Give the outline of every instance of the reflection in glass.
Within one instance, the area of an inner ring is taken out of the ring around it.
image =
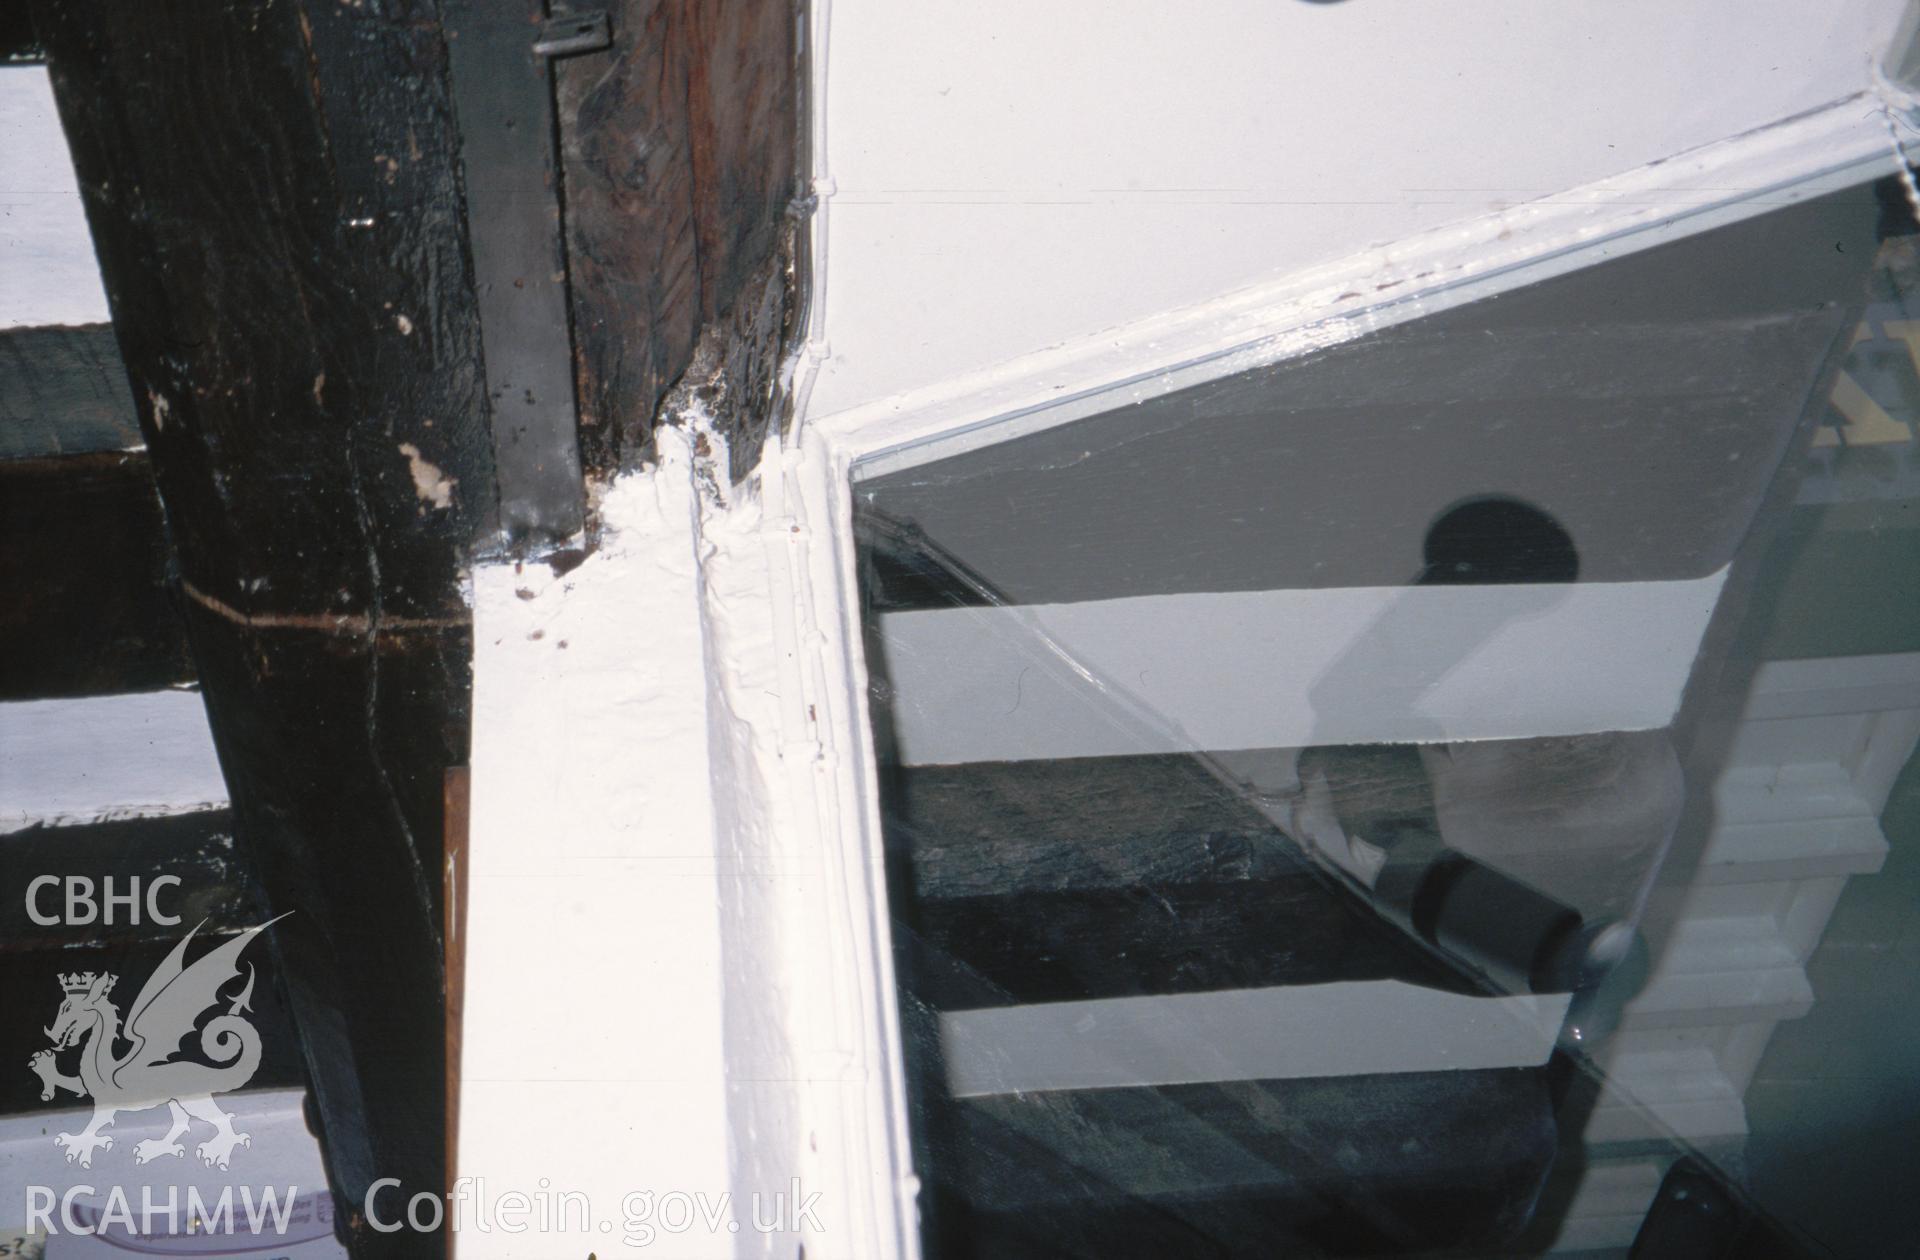
[[[1913,1164],[1891,1139],[1920,1117],[1906,1074],[1915,1019],[1885,1000],[1911,987],[1920,819],[1920,655],[1913,439],[1920,323],[1907,315],[1916,240],[1891,184],[1834,194],[1261,368],[855,480],[856,524],[925,1241],[932,1255],[1701,1254],[1733,1242],[1779,1255],[1885,1255],[1888,1238],[1916,1237],[1912,1207],[1869,1195],[1867,1173]]]

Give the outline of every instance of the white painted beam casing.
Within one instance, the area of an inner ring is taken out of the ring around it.
[[[811,731],[837,718],[850,684],[808,645],[827,641],[808,620],[822,607],[806,586],[823,575],[804,547],[819,500],[785,496],[796,457],[771,456],[759,478],[768,495],[727,508],[698,492],[688,436],[670,429],[659,435],[659,465],[613,484],[599,504],[605,529],[599,551],[562,577],[537,564],[486,566],[475,573],[476,656],[465,1021],[456,1176],[484,1179],[486,1196],[548,1188],[580,1192],[609,1230],[592,1238],[599,1254],[788,1256],[797,1241],[811,1254],[888,1257],[913,1254],[900,1096],[878,856],[848,847],[840,812],[860,808],[859,758],[826,750]],[[672,1232],[632,1217],[672,1195],[731,1201],[738,1225]],[[467,1230],[458,1235],[461,1259],[551,1255],[552,1237]],[[817,1205],[796,1231],[751,1229],[746,1212],[797,1194]]]

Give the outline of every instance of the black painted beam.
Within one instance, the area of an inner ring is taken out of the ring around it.
[[[103,450],[92,453],[25,459],[0,459],[0,587],[9,593],[0,604],[0,701],[62,698],[152,690],[192,681],[195,676],[182,617],[171,587],[162,512],[148,460],[142,451]]]
[[[183,622],[168,587],[169,563],[161,508],[113,329],[103,325],[22,327],[0,332],[0,587],[11,595],[0,607],[0,701],[72,697],[147,690],[189,682],[194,675]]]
[[[546,541],[565,539],[584,524],[584,499],[567,309],[567,287],[548,57],[539,51],[544,0],[445,0],[452,88],[461,118],[461,149],[500,493],[501,525],[511,537]]]
[[[41,1111],[68,1111],[87,1104],[72,1093],[57,1090],[52,1098],[42,1098],[43,1081],[25,1065],[50,1047],[44,1028],[53,1021],[64,997],[57,978],[65,972],[109,972],[120,978],[114,990],[125,1007],[176,945],[184,927],[168,939],[119,938],[60,948],[0,950],[0,992],[7,995],[10,1018],[0,1025],[0,1060],[8,1069],[0,1074],[0,1115],[16,1116]],[[249,950],[248,963],[256,969],[248,1017],[259,1033],[261,1058],[246,1086],[248,1090],[299,1088],[305,1081],[305,1069],[291,1019],[276,979],[277,963],[257,948]],[[74,1182],[102,1181],[117,1174],[98,1160],[91,1170],[72,1169]],[[190,957],[198,957],[210,938],[198,935]],[[55,1059],[60,1072],[72,1073],[73,1065],[61,1054]]]
[[[0,837],[6,853],[6,879],[0,883],[0,952],[78,948],[111,943],[174,941],[197,924],[212,934],[236,932],[260,920],[250,876],[236,849],[232,811],[219,809],[159,817],[122,819],[84,824],[33,827]],[[63,890],[68,880],[82,881],[79,887],[104,897],[108,879],[119,893],[140,889],[140,908],[117,907],[110,923],[97,901],[74,922],[66,917]],[[169,880],[151,900],[147,894],[155,880]],[[52,876],[60,885],[34,888],[34,882]]]
[[[32,0],[105,282],[127,386],[164,515],[168,568],[232,797],[238,840],[282,920],[272,937],[315,1091],[333,1188],[356,1256],[428,1254],[426,1240],[372,1233],[355,1210],[374,1178],[400,1177],[403,1193],[442,1188],[447,1174],[446,970],[441,877],[445,770],[466,761],[472,627],[458,575],[479,550],[573,527],[578,509],[548,512],[522,494],[529,467],[555,502],[578,476],[560,399],[573,379],[590,402],[590,466],[601,472],[634,460],[669,389],[698,394],[728,433],[751,446],[778,414],[776,366],[790,322],[800,62],[793,0],[613,5],[611,65],[572,61],[560,77],[557,118],[541,115],[548,69],[527,53],[555,24],[500,36],[532,81],[514,125],[561,137],[556,172],[577,185],[548,193],[579,268],[539,249],[554,268],[522,274],[483,244],[501,209],[462,145],[504,122],[454,80],[491,73],[483,49],[453,50],[452,6],[430,0],[214,7],[178,1]],[[487,317],[530,283],[583,333],[569,360],[557,325],[511,374]],[[549,423],[537,451],[517,444],[507,402],[539,407]]]
[[[430,1254],[432,1240],[372,1233],[356,1212],[374,1178],[399,1177],[405,1193],[443,1188],[446,1171],[444,977],[439,899],[443,771],[465,761],[471,628],[458,573],[476,544],[495,537],[496,489],[444,35],[434,4],[221,6],[36,0],[35,9],[174,553],[179,591],[242,846],[282,921],[272,936],[319,1105],[330,1176],[355,1256]]]
[[[235,843],[232,811],[217,809],[160,817],[131,818],[85,824],[34,827],[0,836],[5,852],[4,879],[0,879],[0,990],[15,1016],[0,1027],[0,1062],[16,1065],[49,1048],[45,1032],[64,996],[57,983],[60,973],[93,970],[119,974],[125,1004],[183,936],[192,930],[204,945],[263,921],[256,888]],[[252,1018],[261,1035],[262,1060],[247,1089],[303,1087],[307,1078],[288,1009],[264,951],[252,961],[261,969],[252,996]],[[0,1072],[0,1116],[73,1108],[80,1102],[65,1092],[43,1100],[41,1080],[29,1072]],[[70,1074],[76,1050],[58,1054],[57,1067]]]

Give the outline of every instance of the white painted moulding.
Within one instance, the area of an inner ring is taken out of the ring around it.
[[[920,1255],[917,1201],[921,1184],[911,1165],[903,1043],[895,981],[874,733],[867,704],[872,680],[864,651],[850,472],[846,458],[824,434],[803,429],[778,454],[778,476],[767,475],[769,527],[785,533],[774,572],[775,640],[790,728],[799,726],[799,705],[806,703],[805,769],[789,764],[792,777],[808,786],[788,820],[799,842],[819,852],[825,872],[826,914],[831,950],[799,956],[794,965],[833,997],[832,1061],[858,1082],[836,1091],[834,1121],[845,1151],[837,1160],[854,1205],[853,1255],[913,1259]],[[821,956],[829,960],[825,975],[817,974]],[[814,15],[824,22],[825,0]]]
[[[909,765],[1377,742],[1461,741],[1662,728],[1670,723],[1725,576],[1725,570],[1694,581],[1527,586],[1358,588],[1160,595],[1062,604],[904,611],[881,617],[900,757]],[[1123,709],[1144,712],[1158,720],[1122,722]]]
[[[1810,1010],[1815,999],[1798,950],[1786,939],[1778,922],[1763,915],[1683,921],[1641,992],[1627,1005],[1620,1026],[1623,1030],[1694,1028],[1799,1018]]]
[[[133,817],[162,816],[223,807],[229,802],[200,693],[192,691],[170,690],[87,698],[0,703],[0,833],[38,825],[70,825]]]
[[[1581,1136],[1587,1145],[1677,1137],[1690,1141],[1742,1137],[1748,1132],[1740,1087],[1725,1076],[1713,1051],[1702,1044],[1669,1049],[1623,1051],[1611,1055],[1606,1063],[1607,1081]],[[1637,1034],[1620,1033],[1621,1041]]]
[[[1671,1159],[1656,1156],[1592,1162],[1582,1175],[1570,1203],[1566,1207],[1558,1234],[1550,1245],[1550,1253],[1624,1250],[1634,1241],[1655,1198]]]

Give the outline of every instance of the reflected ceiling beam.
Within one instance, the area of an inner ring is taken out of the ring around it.
[[[1696,580],[1546,585],[1364,587],[1158,595],[1071,603],[911,610],[882,614],[879,627],[898,756],[913,765],[1362,743],[1410,743],[1655,729],[1671,723],[1724,579],[1724,571]]]
[[[0,701],[22,701],[147,691],[191,682],[195,676],[183,622],[171,586],[161,504],[144,450],[104,449],[0,459],[0,584],[9,594],[0,605]],[[122,441],[115,426],[105,426],[95,435],[59,434],[68,444],[76,436]]]

